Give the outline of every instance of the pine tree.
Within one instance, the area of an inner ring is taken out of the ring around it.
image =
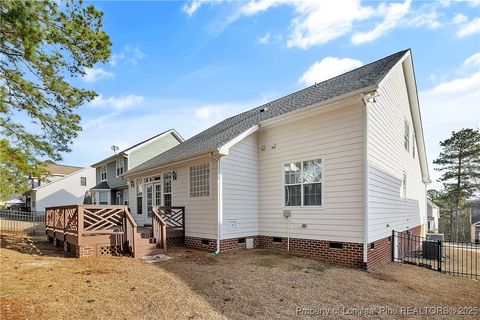
[[[436,170],[443,172],[439,181],[443,182],[445,192],[454,201],[453,238],[454,241],[458,240],[460,222],[459,220],[462,207],[467,200],[479,189],[480,165],[480,131],[472,129],[463,129],[457,132],[452,132],[452,136],[440,143],[442,150],[438,158],[434,162],[437,166]]]
[[[109,58],[111,42],[108,36],[102,29],[102,12],[96,10],[93,5],[84,6],[82,2],[74,1],[61,2],[52,0],[37,1],[3,0],[0,5],[0,195],[3,199],[10,194],[20,192],[27,187],[25,178],[30,175],[39,176],[43,170],[41,164],[44,159],[61,160],[61,152],[70,152],[69,146],[81,129],[79,125],[80,117],[75,112],[78,107],[96,96],[96,92],[74,87],[69,83],[71,79],[84,75],[86,68],[91,68],[96,62],[107,62]]]

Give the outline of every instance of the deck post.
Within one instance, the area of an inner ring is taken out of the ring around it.
[[[82,242],[82,237],[84,225],[84,219],[83,210],[83,206],[79,205],[77,207],[77,246],[80,246]]]

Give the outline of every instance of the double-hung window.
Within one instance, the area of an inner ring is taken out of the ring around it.
[[[171,206],[172,204],[172,173],[173,172],[169,171],[163,173],[163,205],[166,206]]]
[[[87,178],[85,177],[80,177],[80,186],[86,186],[87,184]]]
[[[301,161],[288,163],[284,164],[284,181],[285,205],[286,207],[303,206],[322,206],[322,187],[323,183],[322,166],[322,159],[317,159],[315,160]]]
[[[116,160],[116,175],[117,177],[121,176],[124,172],[124,159],[122,158]]]
[[[106,181],[107,179],[107,166],[105,165],[100,167],[100,171],[101,181]]]
[[[190,197],[200,197],[209,196],[210,190],[210,163],[205,164],[197,165],[189,167],[190,191]]]

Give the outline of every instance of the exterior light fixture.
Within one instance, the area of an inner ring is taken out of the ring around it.
[[[173,180],[177,180],[177,174],[174,170],[172,173],[172,178]]]

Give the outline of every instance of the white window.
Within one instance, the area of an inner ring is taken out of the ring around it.
[[[116,175],[117,177],[121,176],[124,172],[124,159],[122,158],[116,160]]]
[[[86,186],[87,184],[87,178],[85,177],[80,177],[80,186]]]
[[[409,136],[409,124],[406,119],[404,122],[404,146],[406,151],[409,151],[409,143],[410,145]]]
[[[209,196],[210,190],[210,166],[207,162],[207,164],[196,165],[189,168],[190,186],[190,197],[198,197]]]
[[[407,177],[406,173],[403,173],[402,180],[401,193],[401,197],[404,199],[406,199],[407,195]]]
[[[172,204],[172,172],[170,171],[168,172],[164,172],[163,175],[163,205],[166,206],[171,206]]]
[[[321,158],[316,160],[302,161],[288,163],[284,165],[285,205],[286,207],[295,206],[322,206],[322,187],[323,183],[322,166]]]
[[[107,179],[107,166],[105,165],[101,167],[100,166],[100,171],[101,181],[106,181]]]

